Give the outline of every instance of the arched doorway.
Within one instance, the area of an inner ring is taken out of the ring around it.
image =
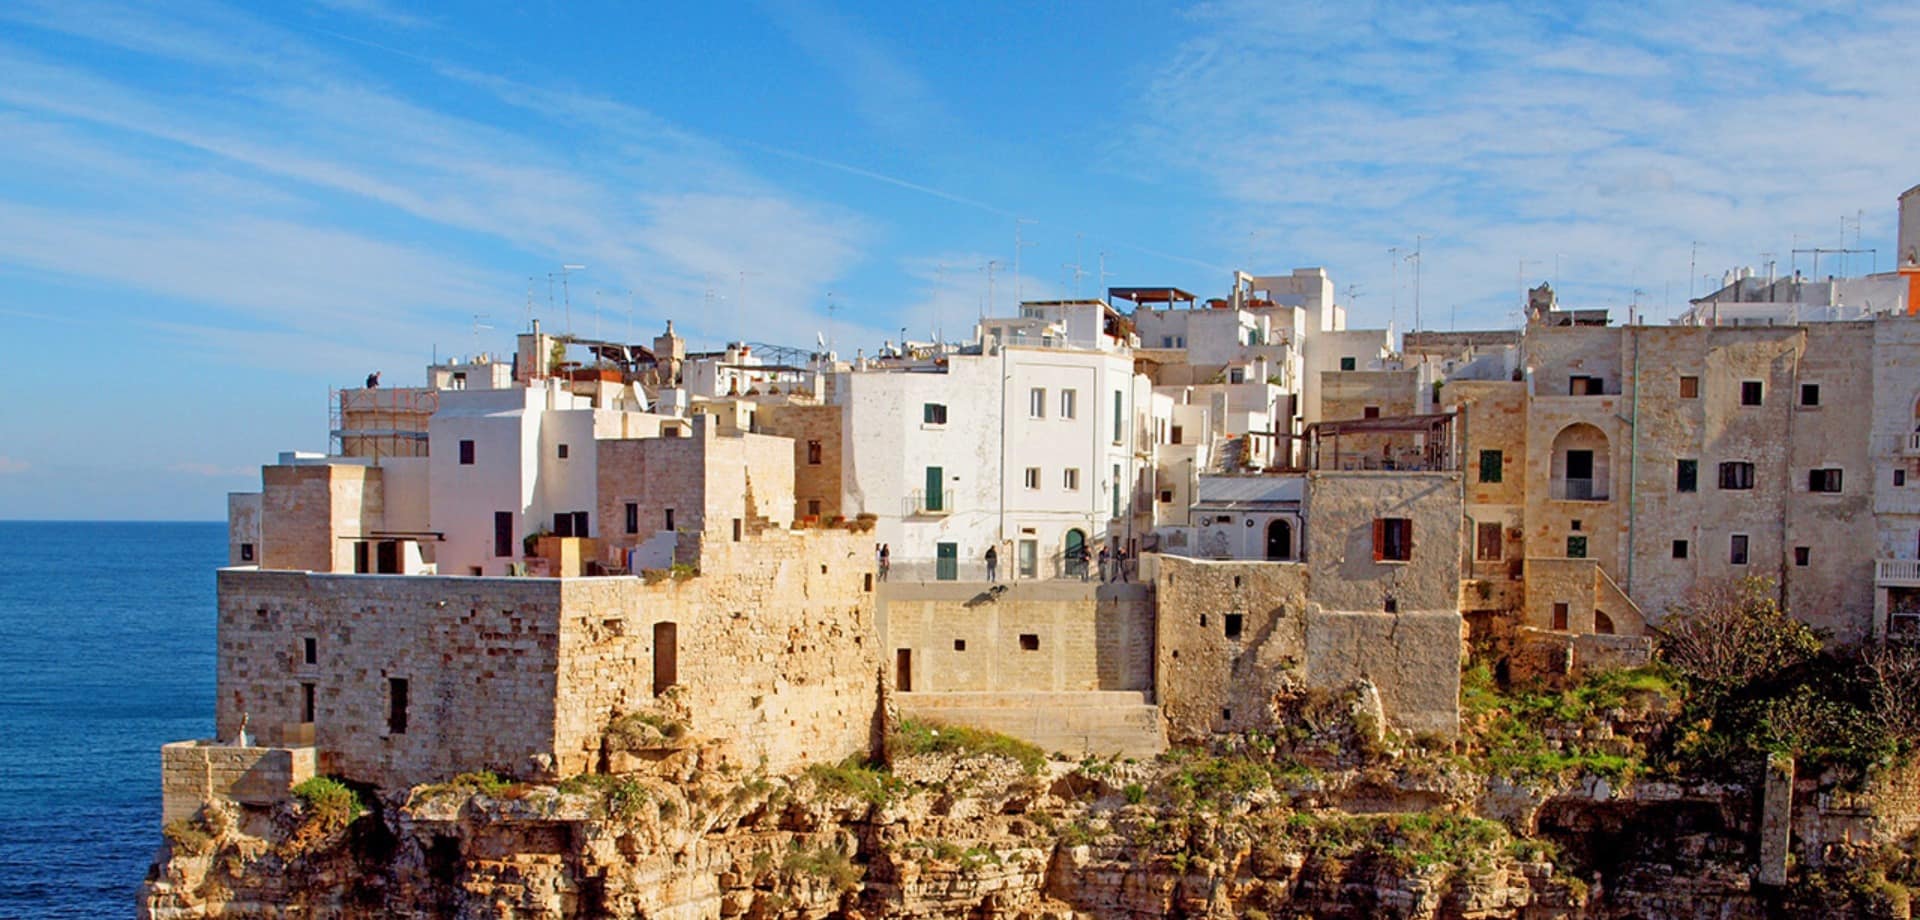
[[[1267,527],[1265,558],[1269,560],[1285,560],[1293,558],[1292,548],[1293,540],[1291,524],[1286,519],[1273,519]]]
[[[1561,430],[1553,440],[1551,460],[1552,498],[1556,500],[1585,501],[1604,501],[1609,498],[1610,468],[1608,437],[1598,428],[1587,423],[1575,423]]]
[[[1078,529],[1071,529],[1065,533],[1063,552],[1063,572],[1070,577],[1084,577],[1087,563],[1086,534]]]
[[[1615,628],[1612,619],[1602,611],[1595,610],[1595,630],[1596,634],[1605,635],[1615,635]]]

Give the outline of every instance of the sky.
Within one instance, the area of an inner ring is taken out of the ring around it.
[[[1523,284],[1553,281],[1566,306],[1625,308],[1663,322],[1737,266],[1813,269],[1805,248],[1878,249],[1838,265],[1847,275],[1890,268],[1898,194],[1920,181],[1918,4],[1569,3],[825,4],[810,2],[407,4],[394,0],[298,0],[248,7],[180,0],[155,5],[9,0],[0,15],[0,518],[213,520],[280,450],[326,450],[328,391],[380,370],[387,386],[419,384],[434,357],[505,351],[530,319],[581,334],[649,340],[670,318],[697,350],[734,340],[872,353],[884,339],[966,338],[980,313],[1010,314],[1019,299],[1097,295],[1105,286],[1176,285],[1204,297],[1224,295],[1235,268],[1266,274],[1325,266],[1357,326],[1428,329],[1514,327]]]

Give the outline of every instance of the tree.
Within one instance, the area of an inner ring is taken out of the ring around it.
[[[1788,616],[1776,601],[1772,580],[1756,577],[1699,582],[1681,602],[1671,607],[1664,627],[1655,631],[1661,657],[1680,671],[1700,691],[1715,698],[1813,659],[1822,650],[1819,635],[1807,625]]]

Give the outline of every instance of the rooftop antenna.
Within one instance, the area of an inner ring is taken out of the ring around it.
[[[1016,217],[1016,245],[1014,265],[1016,284],[1016,308],[1024,301],[1023,280],[1020,267],[1021,263],[1021,252],[1023,248],[1034,243],[1024,241],[1022,235],[1022,224],[1036,224],[1037,220]]]
[[[837,337],[836,317],[838,308],[838,304],[833,300],[834,293],[830,290],[826,293],[827,303],[826,308],[829,314],[828,334],[827,339],[829,350]]]
[[[472,333],[474,341],[474,348],[473,355],[477,356],[480,352],[480,331],[493,329],[490,325],[483,325],[482,320],[490,318],[490,314],[472,314]]]
[[[1078,301],[1081,297],[1080,281],[1085,275],[1081,262],[1081,245],[1083,234],[1076,232],[1076,255],[1075,262],[1062,266],[1071,270],[1073,298]]]
[[[550,305],[551,305],[552,280],[556,275],[560,278],[565,309],[565,329],[567,334],[571,336],[569,277],[572,273],[585,270],[587,266],[576,264],[564,264],[558,272],[552,272],[548,273]]]
[[[994,299],[994,291],[995,271],[1001,263],[997,260],[989,259],[984,268],[987,279],[987,299],[981,306],[980,319],[985,320],[988,310]]]
[[[746,280],[749,276],[756,277],[764,276],[764,272],[747,270],[737,272],[737,294],[735,308],[729,311],[729,324],[736,329],[742,328],[742,317],[737,311],[744,311],[746,302],[744,291]]]
[[[1389,328],[1393,328],[1397,323],[1397,296],[1398,292],[1397,271],[1400,260],[1398,247],[1390,247],[1388,251],[1390,256],[1391,276],[1390,317]]]
[[[1688,296],[1690,303],[1694,298],[1693,278],[1697,273],[1697,257],[1698,241],[1691,242],[1689,269],[1689,287]]]
[[[526,322],[529,329],[532,325],[534,310],[534,287],[536,279],[535,276],[528,276],[528,283],[526,305]]]
[[[1421,299],[1421,285],[1422,243],[1426,236],[1416,235],[1416,250],[1408,259],[1414,263],[1415,277],[1414,323],[1414,331],[1420,331],[1421,323],[1420,311]]]
[[[1100,299],[1106,300],[1107,281],[1109,274],[1105,267],[1106,255],[1104,251],[1098,252],[1099,268],[1099,273]]]

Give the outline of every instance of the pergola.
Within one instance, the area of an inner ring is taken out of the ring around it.
[[[1406,463],[1391,459],[1383,461],[1385,469],[1448,470],[1456,468],[1453,446],[1454,412],[1417,415],[1324,421],[1308,425],[1304,436],[1308,441],[1310,454],[1307,465],[1311,469],[1341,470],[1341,437],[1361,435],[1404,434],[1425,435],[1418,457]],[[1331,458],[1324,452],[1324,443],[1331,441]]]

